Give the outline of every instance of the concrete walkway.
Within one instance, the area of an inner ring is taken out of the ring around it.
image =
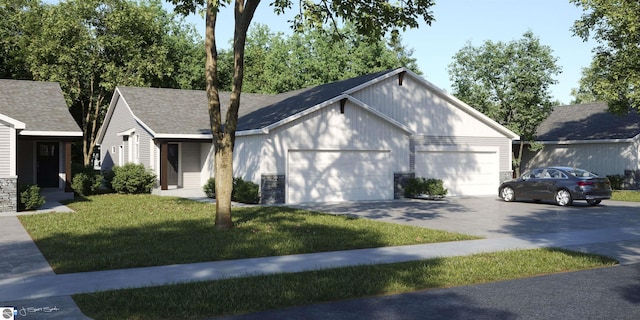
[[[69,295],[116,289],[163,285],[183,282],[213,280],[259,274],[279,273],[368,264],[397,262],[518,249],[528,249],[550,247],[575,248],[589,248],[589,246],[628,241],[640,242],[640,226],[619,227],[550,233],[514,237],[508,236],[497,238],[443,243],[355,250],[224,261],[80,273],[58,275],[53,272],[18,220],[16,216],[0,214],[0,251],[4,255],[0,265],[0,306],[15,306],[27,316],[19,318],[48,319],[85,319]]]

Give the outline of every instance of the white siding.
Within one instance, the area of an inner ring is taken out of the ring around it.
[[[241,136],[237,138],[234,151],[234,162],[233,171],[234,177],[239,177],[246,181],[251,181],[259,185],[261,181],[261,159],[263,159],[262,150],[264,145],[267,140],[265,135],[254,135],[250,136]]]
[[[595,172],[600,175],[605,175],[624,174],[624,170],[640,170],[638,142],[636,141],[632,143],[627,142],[621,143],[589,143],[581,144],[577,143],[562,145],[544,145],[542,150],[534,153],[525,148],[523,155],[523,171],[536,167],[545,166],[573,166]]]
[[[11,149],[13,144],[11,131],[15,130],[0,122],[0,177],[8,177],[16,174],[11,172],[12,163],[11,158],[16,155]]]
[[[339,103],[335,103],[278,128],[270,133],[269,139],[264,145],[262,164],[262,173],[271,174],[283,174],[287,173],[286,164],[288,150],[352,150],[389,151],[391,160],[390,167],[393,172],[407,172],[409,168],[409,137],[407,133],[394,126],[364,109],[350,103],[345,104],[345,112],[341,115]]]
[[[395,120],[406,125],[417,135],[440,136],[464,136],[487,137],[504,137],[504,135],[482,122],[472,115],[448,101],[442,96],[432,91],[427,90],[423,83],[407,76],[404,80],[402,86],[398,85],[398,77],[392,77],[386,80],[365,88],[352,94],[355,97]]]

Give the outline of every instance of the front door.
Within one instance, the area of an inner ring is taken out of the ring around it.
[[[168,144],[167,153],[168,158],[167,179],[167,185],[178,185],[179,159],[179,144]]]
[[[59,188],[59,166],[60,168],[59,159],[59,142],[37,142],[37,184],[42,188]]]

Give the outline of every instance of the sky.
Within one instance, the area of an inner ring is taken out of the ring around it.
[[[530,29],[540,40],[540,44],[551,47],[553,56],[558,58],[557,63],[562,69],[562,73],[556,77],[558,83],[551,88],[551,95],[565,105],[572,101],[571,89],[577,87],[582,68],[589,66],[593,56],[592,51],[596,42],[590,41],[585,43],[580,38],[573,36],[570,30],[575,20],[582,16],[582,9],[566,0],[437,0],[432,10],[436,20],[430,26],[422,21],[419,28],[408,30],[402,33],[403,42],[407,49],[414,49],[413,55],[423,76],[430,82],[446,91],[451,92],[451,82],[449,78],[448,67],[452,61],[452,57],[469,42],[475,47],[480,47],[486,40],[508,42],[521,39],[523,34]],[[254,17],[252,25],[258,23],[268,25],[272,32],[292,33],[287,21],[294,14],[293,10],[289,15],[277,16],[269,5],[273,0],[263,0]],[[223,8],[218,18],[217,32],[216,36],[218,45],[223,48],[229,48],[228,41],[232,39],[233,15],[230,8]],[[187,22],[194,25],[200,34],[204,35],[204,19],[197,15],[188,16]]]

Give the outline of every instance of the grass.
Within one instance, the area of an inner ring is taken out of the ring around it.
[[[285,307],[369,296],[394,294],[425,289],[474,284],[612,265],[616,262],[604,257],[561,250],[547,249],[539,249],[482,254],[464,257],[446,258],[382,265],[373,265],[288,274],[280,274],[137,289],[130,289],[78,295],[72,297],[86,315],[95,319],[164,319],[170,314],[172,318],[197,319],[231,314],[246,313]]]
[[[251,207],[235,208],[233,212],[235,227],[230,230],[218,230],[214,228],[214,205],[176,198],[147,195],[126,195],[108,194],[87,198],[67,204],[75,213],[54,213],[20,216],[20,220],[56,273],[67,273],[223,260],[366,248],[474,239],[475,237],[441,231],[349,217],[332,215],[281,207]]]
[[[612,192],[612,196],[611,200],[623,201],[640,202],[640,191],[628,190],[616,190]]]

